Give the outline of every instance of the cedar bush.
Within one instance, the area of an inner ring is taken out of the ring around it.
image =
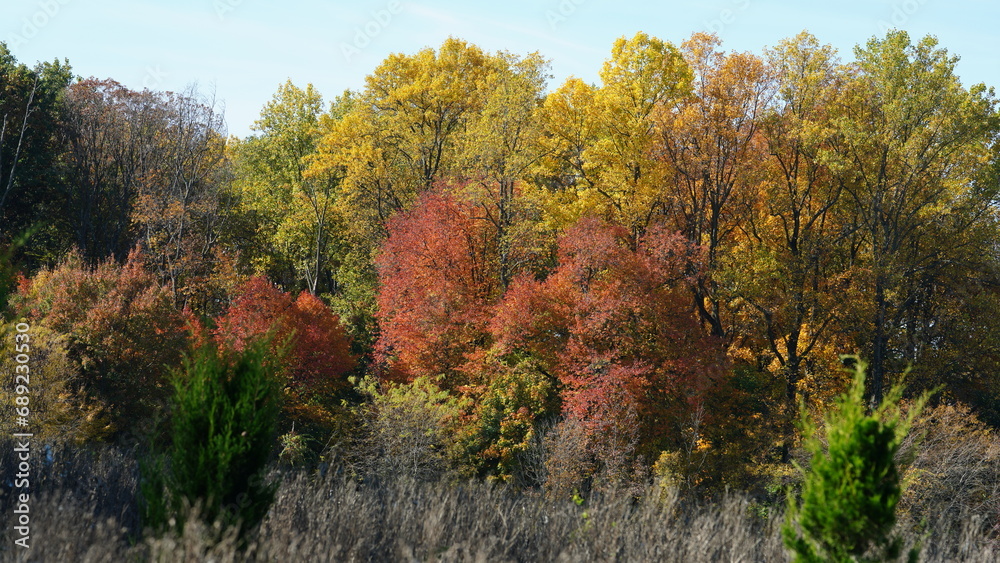
[[[866,364],[856,357],[843,356],[845,360],[854,359],[852,386],[838,400],[833,411],[827,415],[824,435],[827,448],[804,413],[802,420],[806,448],[812,455],[810,467],[805,470],[800,501],[790,495],[786,520],[782,533],[786,546],[794,552],[794,561],[877,561],[898,559],[902,548],[902,538],[893,535],[896,518],[896,507],[901,497],[900,475],[895,458],[910,427],[929,397],[926,393],[916,401],[904,419],[898,405],[903,389],[899,384],[892,388],[881,405],[870,414],[866,414],[864,395]],[[909,552],[909,560],[915,561],[918,554],[916,547]]]
[[[266,469],[272,450],[279,410],[280,384],[270,358],[269,341],[263,339],[250,343],[242,352],[226,355],[210,344],[201,346],[185,362],[185,369],[174,374],[173,385],[171,443],[168,449],[142,465],[142,517],[144,527],[160,533],[171,523],[179,533],[184,530],[186,510],[197,505],[200,518],[209,523],[218,522],[227,528],[238,527],[241,536],[258,524],[267,512],[274,497],[275,485],[265,482]]]

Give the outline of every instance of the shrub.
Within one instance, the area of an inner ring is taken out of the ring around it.
[[[269,362],[269,344],[265,339],[250,343],[242,352],[226,357],[211,345],[201,346],[185,362],[185,371],[174,373],[173,384],[171,443],[166,455],[154,456],[152,461],[143,465],[143,526],[161,532],[172,519],[178,531],[184,530],[184,515],[189,506],[198,506],[200,516],[208,523],[219,521],[226,527],[238,526],[241,535],[258,524],[268,510],[274,496],[275,486],[265,483],[265,468],[271,454],[280,404],[278,400],[280,388],[273,363]]]
[[[421,376],[408,383],[396,384],[388,382],[381,383],[368,376],[359,382],[358,390],[369,399],[358,408],[359,427],[358,468],[362,473],[379,476],[406,475],[419,480],[432,481],[448,475],[456,466],[461,446],[467,433],[462,424],[462,413],[467,403],[439,386],[435,380]]]
[[[944,517],[956,521],[970,514],[979,516],[1000,526],[1000,437],[966,406],[942,404],[924,412],[915,421],[909,441],[920,439],[920,447],[916,456],[903,472],[904,490],[900,505],[901,516],[915,523]]]
[[[508,482],[521,472],[521,463],[535,437],[540,420],[554,417],[559,411],[557,392],[553,379],[540,370],[533,359],[505,362],[488,354],[482,366],[483,379],[490,382],[483,391],[475,396],[468,441],[465,446],[468,462],[481,475],[493,480]]]
[[[256,276],[240,287],[234,300],[223,316],[218,319],[214,335],[218,345],[241,351],[249,342],[273,333],[272,352],[287,344],[288,350],[279,373],[284,393],[285,431],[296,424],[302,433],[325,440],[334,424],[338,407],[334,394],[349,387],[348,376],[357,363],[350,351],[350,342],[336,315],[317,298],[304,291],[296,298],[276,287],[264,277]]]
[[[79,370],[80,390],[90,401],[106,405],[112,432],[135,429],[136,423],[161,406],[167,395],[166,378],[169,366],[178,364],[187,339],[183,316],[174,308],[171,295],[144,266],[140,253],[132,252],[124,266],[109,260],[93,268],[86,265],[79,253],[73,252],[57,268],[40,270],[31,280],[23,279],[10,303],[16,316],[25,318],[35,330],[43,328],[64,336],[73,371]]]
[[[795,561],[858,561],[874,555],[874,560],[895,559],[900,555],[902,540],[892,535],[896,520],[895,510],[901,495],[900,478],[895,458],[913,420],[919,413],[929,395],[923,395],[903,418],[898,404],[903,389],[898,384],[888,393],[883,402],[872,414],[866,414],[864,400],[865,364],[855,357],[852,387],[837,400],[836,408],[827,416],[825,430],[826,452],[806,414],[802,419],[806,449],[812,453],[811,465],[805,473],[800,502],[790,495],[786,523],[782,530],[785,543],[795,553]],[[915,562],[917,554],[915,548],[909,555]]]

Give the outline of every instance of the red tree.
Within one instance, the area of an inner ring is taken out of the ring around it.
[[[399,214],[388,223],[389,234],[376,261],[380,283],[377,299],[380,336],[376,346],[377,359],[389,366],[391,379],[409,380],[421,376],[448,375],[445,385],[451,387],[468,381],[462,369],[474,353],[489,344],[488,323],[501,289],[496,250],[495,231],[490,223],[479,215],[476,207],[444,193],[426,193],[412,210]]]
[[[257,276],[250,279],[240,287],[234,300],[223,316],[218,319],[214,335],[219,343],[240,351],[252,339],[261,337],[273,331],[273,344],[276,349],[291,338],[284,371],[292,390],[305,394],[334,392],[346,386],[348,373],[355,367],[356,361],[350,352],[350,342],[336,315],[317,298],[303,291],[297,299],[279,289],[263,277]]]
[[[568,230],[559,242],[558,266],[544,282],[524,275],[516,279],[489,326],[502,351],[525,351],[542,360],[548,370],[564,385],[563,400],[564,413],[583,422],[594,440],[623,442],[620,431],[639,424],[636,435],[623,441],[652,446],[677,431],[679,421],[698,400],[701,390],[725,363],[720,343],[706,335],[690,307],[690,287],[700,273],[701,249],[690,245],[680,236],[655,227],[638,241],[631,240],[626,229],[586,218]]]
[[[57,268],[40,270],[31,280],[22,278],[11,304],[17,315],[69,337],[71,358],[78,364],[82,378],[80,384],[87,395],[108,406],[114,430],[124,430],[148,413],[162,401],[167,387],[164,380],[169,367],[178,365],[187,339],[183,317],[174,307],[168,289],[160,285],[154,274],[146,270],[140,253],[133,249],[124,265],[108,259],[91,269],[76,250],[71,252]]]

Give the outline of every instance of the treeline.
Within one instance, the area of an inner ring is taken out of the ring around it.
[[[412,54],[393,54],[371,72],[362,91],[347,91],[327,104],[312,86],[281,85],[245,139],[228,138],[216,103],[198,93],[135,92],[111,80],[73,79],[68,63],[19,64],[0,46],[0,171],[2,235],[22,273],[8,305],[8,317],[30,319],[51,396],[46,422],[52,433],[81,441],[121,438],[164,403],[165,377],[194,339],[239,349],[263,334],[288,343],[282,444],[288,460],[327,448],[367,471],[464,472],[570,493],[586,485],[644,480],[650,471],[686,484],[749,486],[784,466],[795,444],[800,403],[820,411],[848,384],[837,355],[856,352],[871,360],[865,398],[874,405],[905,372],[912,392],[943,386],[935,401],[966,403],[992,425],[1000,424],[1000,263],[996,201],[1000,187],[1000,116],[992,88],[962,85],[954,72],[957,59],[928,37],[917,42],[894,30],[857,48],[849,63],[805,32],[759,54],[725,52],[715,36],[697,33],[678,46],[642,33],[616,41],[595,85],[573,78],[548,91],[548,62],[540,56],[486,51],[456,38]]]

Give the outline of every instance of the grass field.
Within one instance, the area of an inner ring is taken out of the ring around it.
[[[268,517],[241,551],[233,536],[190,521],[183,537],[139,538],[136,455],[111,449],[98,454],[81,450],[56,451],[50,463],[38,456],[32,466],[34,492],[31,498],[30,550],[15,547],[12,526],[4,526],[0,560],[19,561],[423,561],[787,561],[788,557],[780,539],[781,507],[763,507],[745,496],[724,493],[709,501],[697,501],[651,485],[643,499],[611,492],[588,500],[546,500],[542,495],[475,482],[420,482],[405,478],[361,482],[333,472],[277,471],[271,474],[281,484]],[[951,506],[923,507],[919,514],[907,514],[899,525],[908,545],[921,541],[923,561],[995,561],[1000,559],[1000,546],[988,515]],[[4,459],[0,513],[12,515],[11,468]]]

